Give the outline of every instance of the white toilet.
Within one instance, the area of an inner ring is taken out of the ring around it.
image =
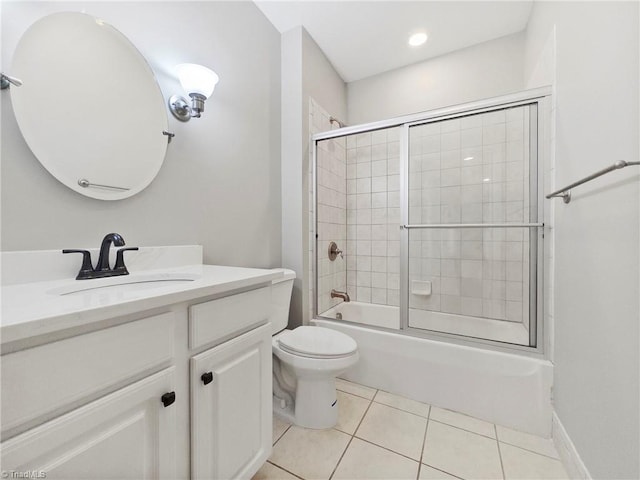
[[[357,362],[359,357],[356,342],[346,334],[330,329],[314,326],[301,326],[291,330],[286,330],[295,272],[284,269],[277,269],[283,272],[283,276],[273,281],[272,290],[273,311],[271,320],[273,327],[273,338],[272,342],[273,364],[274,413],[288,422],[307,428],[322,429],[334,427],[337,422],[338,409],[335,382],[335,378]]]

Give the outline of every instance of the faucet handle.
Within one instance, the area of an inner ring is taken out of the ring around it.
[[[117,251],[116,256],[116,262],[113,270],[123,272],[119,274],[125,275],[129,274],[124,262],[124,251],[136,251],[140,249],[137,247],[128,247],[126,248],[122,248]]]
[[[79,272],[76,278],[78,280],[90,278],[94,270],[93,269],[90,252],[87,250],[69,249],[62,250],[62,254],[75,253],[80,253],[83,255],[83,259],[81,267]]]
[[[336,259],[339,254],[342,259],[343,257],[344,259],[342,250],[339,249],[337,245],[333,240],[329,245],[328,254],[329,260],[333,261]]]

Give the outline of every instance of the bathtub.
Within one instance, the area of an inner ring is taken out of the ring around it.
[[[548,361],[537,358],[415,337],[409,335],[372,328],[363,324],[389,328],[399,328],[398,308],[354,302],[341,305],[345,317],[355,324],[338,320],[314,319],[312,324],[340,331],[354,338],[358,344],[360,359],[357,365],[344,374],[342,378],[441,407],[461,412],[494,423],[548,438],[551,433],[552,410],[551,393],[553,378],[553,365]]]

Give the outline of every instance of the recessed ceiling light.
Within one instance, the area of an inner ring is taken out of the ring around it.
[[[484,177],[483,182],[489,182],[492,180],[489,178],[485,178]]]
[[[466,157],[462,160],[465,161],[470,161],[474,159],[474,157],[472,156],[468,156],[470,157]]]
[[[427,35],[428,34],[420,32],[422,33],[416,33],[410,36],[409,41],[408,40],[409,45],[414,46],[419,46],[423,44],[427,41]]]

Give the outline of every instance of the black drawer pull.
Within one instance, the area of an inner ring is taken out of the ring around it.
[[[211,372],[207,372],[203,374],[202,373],[201,379],[204,384],[205,386],[213,381],[213,373]]]
[[[165,408],[171,405],[175,402],[175,398],[176,398],[175,392],[171,391],[173,392],[169,392],[162,395],[161,400]]]

